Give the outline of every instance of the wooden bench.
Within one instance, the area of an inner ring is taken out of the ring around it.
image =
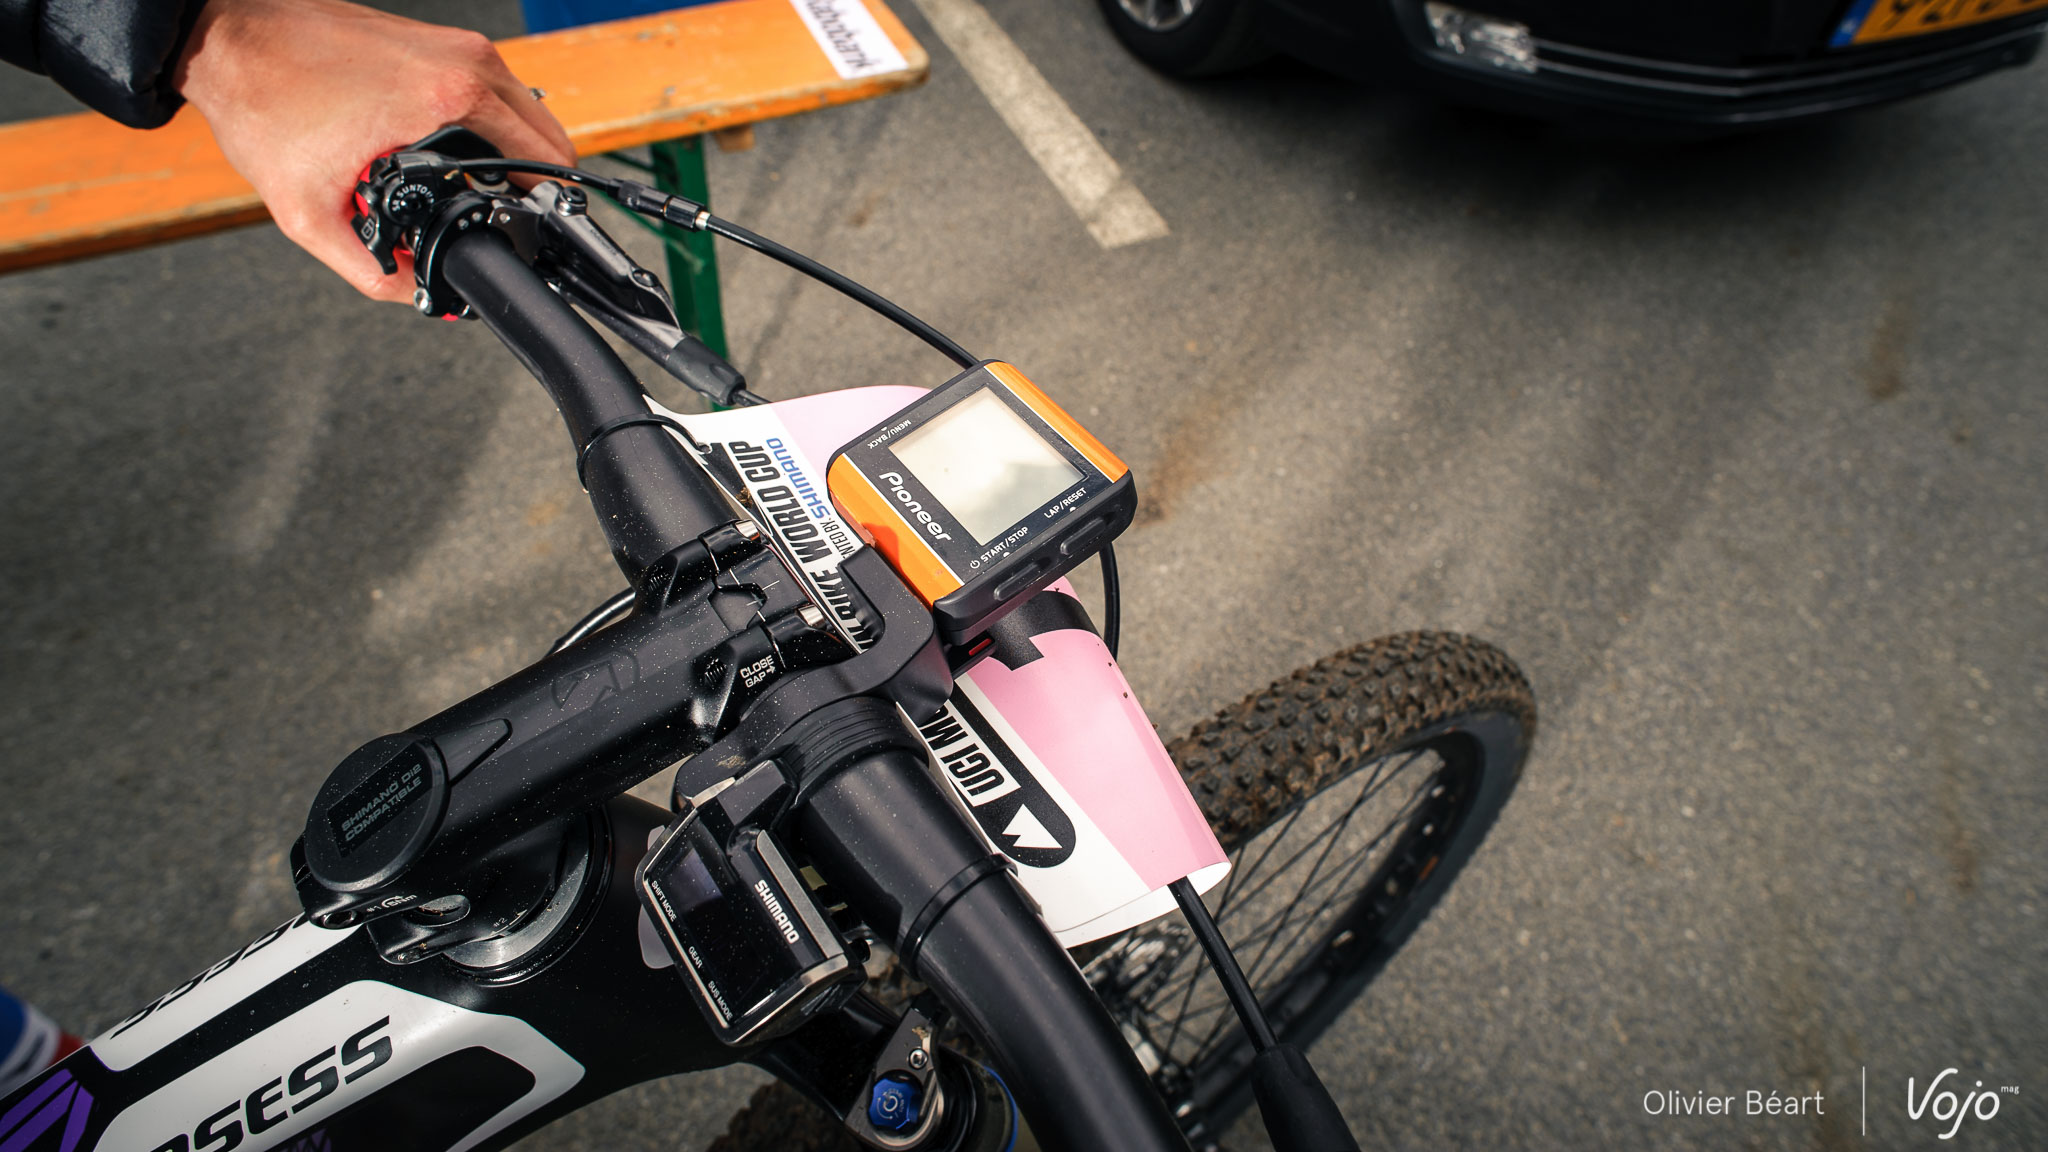
[[[924,82],[928,55],[880,0],[724,0],[719,3],[501,41],[498,47],[516,76],[542,90],[582,156],[656,144],[652,168],[663,189],[707,200],[701,143],[706,132],[742,133],[759,121],[866,99]],[[162,129],[136,132],[90,112],[0,126],[0,273],[264,221],[268,214],[252,189],[224,160],[203,118],[188,107]],[[708,235],[671,235],[671,281],[685,324],[723,352],[724,341]],[[902,61],[863,58],[835,17],[863,4]],[[830,27],[817,32],[799,11],[800,6]]]

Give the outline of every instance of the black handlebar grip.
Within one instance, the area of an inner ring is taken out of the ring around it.
[[[615,421],[649,414],[644,391],[610,345],[521,259],[503,235],[485,226],[449,239],[440,258],[443,275],[486,326],[506,344],[552,395],[580,455],[588,447],[584,476],[595,512],[621,568],[635,584],[646,567],[679,545],[735,517],[724,497],[665,428],[647,423],[618,428],[591,446],[591,437]]]

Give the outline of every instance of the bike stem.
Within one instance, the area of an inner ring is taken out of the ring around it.
[[[1254,1093],[1268,1134],[1277,1152],[1358,1152],[1358,1145],[1330,1095],[1298,1047],[1280,1041],[1259,1004],[1256,995],[1200,895],[1189,879],[1181,878],[1169,886],[1256,1050],[1252,1069]]]

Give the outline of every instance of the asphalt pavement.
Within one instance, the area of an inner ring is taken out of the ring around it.
[[[2040,764],[2048,706],[2048,68],[2036,65],[1892,108],[1786,131],[1690,145],[1603,142],[1338,80],[1283,61],[1201,85],[1167,81],[1128,60],[1086,0],[992,0],[986,7],[1168,224],[1166,237],[1101,248],[909,2],[895,8],[933,56],[923,89],[760,126],[755,150],[711,157],[719,210],[865,280],[983,353],[1018,363],[1133,463],[1146,504],[1122,555],[1125,671],[1166,733],[1342,645],[1418,626],[1474,632],[1512,653],[1536,686],[1543,733],[1498,827],[1432,919],[1311,1055],[1361,1136],[1387,1148],[2039,1148],[2048,1145],[2048,778]],[[485,331],[362,302],[267,226],[0,279],[0,877],[0,979],[85,1033],[112,1023],[295,909],[282,862],[315,788],[339,757],[512,672],[620,583],[577,487],[569,446],[544,395]],[[766,396],[946,378],[945,361],[852,305],[760,258],[722,254],[732,355]],[[523,1149],[702,1148],[760,1075],[739,1069],[638,1087],[530,1138]],[[1905,1108],[1906,1085],[1949,1069],[2011,1092],[1947,1144]],[[1823,1095],[1824,1114],[1672,1117],[1645,1110],[1648,1092]],[[60,111],[61,97],[12,74],[0,86],[0,116]],[[516,31],[511,5],[420,4],[426,16]],[[1228,1147],[1263,1147],[1254,1121]]]

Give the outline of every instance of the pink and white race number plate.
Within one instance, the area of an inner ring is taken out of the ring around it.
[[[1073,590],[1063,579],[1015,614],[1026,623],[960,679],[942,714],[919,727],[934,769],[994,849],[1009,859],[1061,943],[1070,947],[1138,925],[1175,908],[1167,884],[1186,876],[1204,891],[1228,873],[1227,859],[1106,647],[1072,600]],[[838,570],[842,558],[863,546],[826,494],[823,466],[844,442],[924,394],[911,387],[874,387],[839,391],[757,407],[695,416],[655,409],[680,421],[715,454],[724,454],[788,556],[824,605],[844,603]]]

